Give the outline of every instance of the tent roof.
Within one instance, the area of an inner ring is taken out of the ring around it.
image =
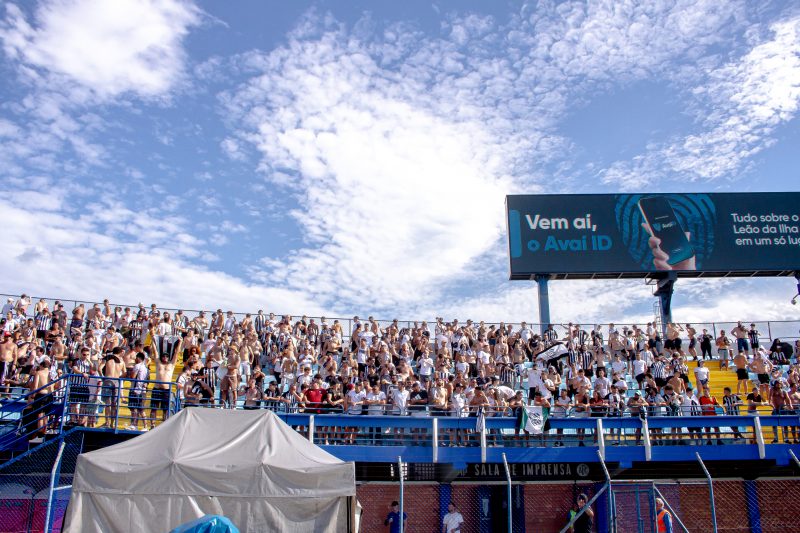
[[[159,494],[274,497],[331,497],[355,495],[355,475],[353,463],[345,463],[306,440],[271,412],[266,410],[236,411],[188,407],[155,429],[126,442],[79,456],[73,490],[95,493],[140,494]]]

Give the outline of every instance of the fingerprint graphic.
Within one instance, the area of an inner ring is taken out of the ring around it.
[[[696,253],[696,266],[698,270],[702,269],[705,261],[714,250],[714,229],[716,225],[716,209],[708,194],[671,194],[666,195],[682,227],[690,233],[690,241]],[[649,195],[620,195],[616,196],[615,213],[616,223],[622,237],[623,242],[634,261],[644,270],[653,270],[653,260],[651,251],[647,243],[649,235],[642,225],[644,221],[637,204],[641,198]]]

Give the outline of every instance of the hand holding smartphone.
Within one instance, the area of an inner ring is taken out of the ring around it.
[[[696,270],[695,252],[689,241],[690,237],[689,232],[685,232],[667,198],[662,196],[653,196],[641,198],[637,204],[644,219],[643,227],[650,235],[648,242],[653,254],[655,268],[659,270]]]

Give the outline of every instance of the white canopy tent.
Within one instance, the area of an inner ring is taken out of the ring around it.
[[[65,532],[168,531],[179,525],[207,514],[225,515],[242,531],[287,531],[323,533],[357,530],[350,526],[356,505],[355,464],[344,462],[309,442],[269,411],[232,411],[189,407],[152,431],[120,444],[80,455],[77,462]]]

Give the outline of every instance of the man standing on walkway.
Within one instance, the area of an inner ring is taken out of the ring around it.
[[[401,529],[399,502],[395,501],[391,501],[390,510],[384,522],[384,526],[389,526],[389,533],[400,533]],[[408,517],[407,513],[403,512],[402,515],[403,525],[402,530],[405,531],[405,522],[407,521]]]
[[[656,513],[657,529],[658,533],[673,533],[671,514],[665,508],[664,501],[660,498],[656,498]]]
[[[460,513],[452,502],[448,504],[448,512],[443,519],[443,527],[442,529],[443,533],[461,533],[461,527],[464,521],[463,517]]]

